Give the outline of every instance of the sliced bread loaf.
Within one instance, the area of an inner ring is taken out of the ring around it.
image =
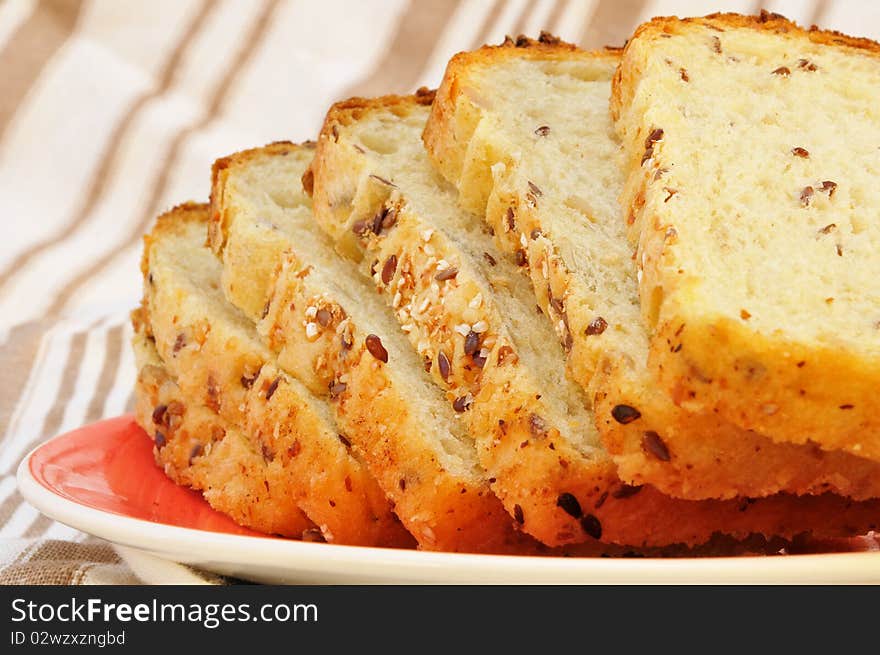
[[[494,479],[492,485],[521,527],[549,543],[569,543],[591,538],[640,545],[704,542],[714,531],[742,536],[751,532],[787,535],[803,530],[840,530],[843,524],[830,526],[841,518],[823,513],[833,507],[843,511],[850,501],[830,495],[800,499],[779,495],[756,501],[689,501],[672,499],[651,486],[631,486],[621,481],[597,434],[579,387],[565,379],[565,358],[547,322],[535,308],[534,297],[514,263],[497,249],[481,220],[457,207],[455,192],[434,173],[419,139],[428,115],[429,92],[415,96],[349,100],[331,108],[319,139],[315,160],[304,180],[313,193],[317,220],[345,251],[360,255],[362,270],[368,274],[435,378],[474,435],[482,461]],[[877,520],[878,504],[864,503],[857,509],[870,524]]]
[[[156,350],[191,406],[204,406],[249,440],[251,450],[259,454],[268,471],[266,479],[274,493],[289,493],[320,529],[327,541],[350,544],[400,546],[412,545],[412,540],[397,520],[384,493],[348,445],[328,403],[312,395],[304,385],[279,371],[270,352],[263,346],[252,324],[226,301],[220,288],[220,264],[204,244],[208,213],[206,205],[184,205],[160,217],[152,232],[146,237],[143,261],[144,285],[144,330],[154,339]]]
[[[651,335],[651,367],[675,402],[685,408],[716,412],[726,420],[786,442],[814,441],[827,449],[844,449],[861,456],[880,460],[880,240],[880,223],[875,219],[880,202],[880,45],[869,41],[797,26],[778,16],[764,13],[759,17],[716,15],[701,19],[656,19],[640,27],[625,49],[615,82],[611,108],[627,154],[628,180],[623,197],[640,268],[642,309]]]
[[[496,552],[519,551],[532,541],[523,539],[489,487],[486,472],[478,464],[472,438],[430,378],[376,292],[351,262],[338,256],[313,219],[309,200],[295,191],[313,150],[287,143],[236,154],[215,163],[212,190],[212,244],[223,260],[224,287],[229,298],[257,318],[264,343],[277,354],[280,366],[330,401],[347,438],[363,457],[395,506],[397,512],[423,548]],[[263,265],[268,261],[276,263],[272,269]]]
[[[650,483],[675,496],[695,499],[764,496],[781,491],[802,494],[830,491],[859,498],[880,496],[880,470],[875,464],[845,453],[827,453],[811,445],[774,444],[771,440],[720,420],[712,413],[692,414],[676,406],[659,391],[647,367],[648,335],[641,320],[636,269],[616,200],[623,184],[623,162],[607,109],[611,80],[619,57],[613,53],[588,53],[544,35],[539,43],[524,38],[456,56],[449,65],[423,136],[431,157],[440,172],[457,186],[462,203],[485,215],[501,247],[527,269],[541,307],[549,315],[567,352],[572,376],[595,393],[595,411],[599,429],[623,479],[632,484]]]
[[[266,461],[239,429],[232,427],[211,410],[188,399],[168,372],[151,342],[143,331],[136,331],[133,341],[138,375],[135,390],[135,414],[137,421],[153,440],[156,462],[175,483],[199,490],[210,505],[242,525],[261,532],[299,538],[317,529],[301,510],[296,496],[288,485],[272,485]]]

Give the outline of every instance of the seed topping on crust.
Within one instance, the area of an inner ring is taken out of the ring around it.
[[[572,493],[564,492],[558,496],[556,505],[565,511],[566,513],[575,518],[581,518],[583,514],[581,506],[578,500]]]
[[[451,371],[450,361],[442,350],[438,352],[437,359],[438,369],[440,374],[444,381],[448,382]]]
[[[365,342],[366,348],[374,358],[384,363],[388,363],[388,353],[381,341],[380,337],[374,334],[371,334],[366,337]]]
[[[159,425],[163,424],[165,419],[167,408],[166,404],[160,404],[155,407],[152,413],[152,420],[154,424]]]
[[[458,272],[458,267],[450,267],[442,270],[437,273],[434,277],[435,280],[440,281],[444,281],[448,280],[453,279],[457,276]]]
[[[471,329],[465,337],[464,348],[465,354],[470,356],[474,354],[479,350],[480,342],[479,334],[472,329]]]
[[[620,424],[628,424],[640,418],[641,414],[637,409],[628,405],[620,404],[613,407],[611,413],[613,418]]]
[[[396,255],[391,254],[385,262],[382,269],[381,276],[382,282],[387,285],[391,282],[396,271],[398,261]]]
[[[473,400],[472,396],[470,394],[466,394],[466,395],[458,397],[453,401],[453,408],[455,412],[461,413],[468,410],[471,407]]]
[[[266,402],[270,400],[276,391],[279,385],[281,379],[280,377],[276,377],[269,386],[266,391],[265,398]]]
[[[623,499],[631,497],[635,495],[641,491],[643,487],[642,485],[629,485],[624,483],[611,492],[612,497],[616,499]]]
[[[646,431],[643,435],[642,444],[646,451],[659,460],[666,462],[670,461],[671,457],[669,450],[665,443],[658,433],[654,431]]]
[[[325,308],[320,308],[322,309],[317,310],[315,318],[316,318],[318,324],[319,324],[323,327],[327,327],[330,323],[332,316],[331,312]]]
[[[585,533],[591,537],[598,540],[602,535],[602,527],[601,523],[597,517],[591,514],[587,514],[580,519],[581,526]]]

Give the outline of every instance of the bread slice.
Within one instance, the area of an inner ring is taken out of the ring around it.
[[[296,495],[290,492],[290,486],[271,484],[267,463],[241,431],[224,422],[216,413],[197,403],[190,402],[164,366],[153,344],[141,330],[136,332],[133,341],[138,374],[135,390],[135,414],[137,421],[153,440],[156,462],[175,483],[201,491],[209,504],[242,525],[264,533],[300,538],[306,533],[318,532],[314,525],[301,510]]]
[[[674,496],[694,499],[745,496],[760,497],[782,491],[801,494],[829,491],[861,499],[880,495],[880,472],[875,463],[844,453],[827,453],[812,445],[774,444],[771,440],[720,420],[713,413],[693,414],[675,406],[657,387],[647,367],[648,336],[640,315],[636,270],[616,199],[623,185],[623,162],[607,109],[611,80],[618,61],[617,52],[589,53],[545,35],[537,42],[523,38],[452,58],[424,133],[425,144],[437,169],[457,187],[462,203],[487,218],[502,249],[516,256],[530,275],[539,304],[552,319],[567,353],[571,375],[594,393],[596,418],[606,447],[614,457],[621,478],[631,484],[649,483]]]
[[[412,539],[399,523],[385,494],[348,444],[327,402],[313,396],[304,385],[279,370],[270,352],[262,344],[252,324],[224,299],[220,286],[220,264],[204,244],[208,213],[206,205],[188,204],[163,215],[146,239],[143,259],[144,287],[144,331],[153,338],[161,359],[191,405],[202,405],[215,413],[227,428],[234,428],[249,440],[250,447],[265,462],[268,485],[290,495],[316,524],[328,542],[385,546],[412,546]],[[247,455],[240,448],[229,455]]]
[[[807,31],[778,16],[765,13],[758,17],[715,15],[701,19],[656,19],[640,27],[624,52],[615,82],[612,109],[626,151],[628,179],[624,196],[641,272],[640,296],[651,337],[651,367],[676,403],[688,409],[716,412],[726,420],[786,443],[816,442],[824,449],[842,449],[864,457],[880,460],[880,255],[880,224],[872,217],[880,206],[880,45],[814,29]]]
[[[522,537],[490,488],[485,471],[479,466],[472,439],[439,390],[432,383],[399,327],[372,288],[352,263],[336,255],[331,243],[315,224],[308,199],[295,190],[313,152],[312,148],[282,143],[233,155],[215,163],[212,190],[212,244],[223,260],[224,287],[229,298],[257,317],[264,342],[277,354],[280,366],[303,381],[313,392],[329,399],[349,440],[362,454],[403,521],[424,548],[457,551],[519,552],[537,544]],[[261,264],[275,261],[274,271]]]
[[[328,113],[311,170],[304,178],[313,192],[317,219],[344,249],[361,253],[363,270],[372,272],[375,287],[390,306],[433,375],[474,433],[482,461],[494,478],[494,488],[523,529],[552,544],[593,538],[638,546],[704,542],[714,531],[741,536],[751,533],[790,535],[801,530],[841,528],[828,525],[840,519],[823,513],[833,506],[843,511],[849,501],[831,496],[798,499],[782,495],[756,501],[688,501],[671,499],[650,486],[632,486],[622,482],[601,443],[577,386],[565,380],[565,359],[546,322],[537,311],[528,284],[482,229],[482,221],[456,207],[455,192],[434,174],[419,139],[428,114],[430,93],[416,96],[350,100],[336,105]],[[858,511],[874,522],[879,504],[863,504]]]

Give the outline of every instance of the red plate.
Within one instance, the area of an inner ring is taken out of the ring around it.
[[[32,477],[46,489],[62,497],[94,509],[163,524],[224,533],[264,537],[264,535],[238,525],[228,517],[212,509],[198,492],[179,486],[171,481],[155,463],[152,452],[152,442],[130,414],[85,426],[54,439],[36,450],[30,458],[29,466]]]
[[[138,553],[258,582],[328,584],[390,583],[547,584],[573,583],[638,584],[739,583],[880,583],[880,552],[843,552],[776,557],[745,557],[680,559],[546,558],[422,552],[417,550],[356,547],[267,537],[236,525],[229,518],[212,510],[199,494],[176,485],[154,464],[151,441],[129,415],[79,428],[41,445],[24,459],[17,472],[19,488],[24,498],[51,518],[124,547],[129,556]],[[878,550],[877,541],[856,539],[849,547],[836,546],[834,550]]]

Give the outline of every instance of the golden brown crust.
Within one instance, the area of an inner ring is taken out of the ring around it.
[[[227,424],[238,426],[255,451],[265,454],[272,484],[286,488],[322,530],[328,540],[338,543],[395,546],[411,545],[411,539],[395,517],[383,491],[338,437],[338,430],[323,402],[277,370],[268,351],[255,345],[256,333],[250,339],[229,327],[227,318],[211,315],[209,305],[198,297],[207,290],[189,288],[156,261],[166,239],[193,239],[192,234],[203,234],[207,221],[206,206],[189,204],[163,215],[146,241],[144,259],[145,285],[144,310],[139,313],[139,323],[147,325],[162,358],[188,398],[216,412]]]
[[[234,519],[239,524],[264,533],[300,538],[305,530],[315,530],[315,525],[302,512],[295,497],[286,487],[272,484],[264,460],[250,448],[245,439],[237,430],[230,428],[219,416],[197,403],[190,402],[165,369],[152,346],[143,335],[135,335],[136,348],[139,371],[135,388],[135,415],[139,424],[153,441],[153,451],[157,463],[172,480],[179,484],[201,491],[211,506]],[[143,354],[152,349],[153,361]]]
[[[622,64],[615,75],[612,87],[612,95],[610,104],[612,116],[616,121],[619,117],[622,107],[626,105],[634,88],[634,73],[628,65],[627,53],[637,39],[662,38],[661,34],[676,34],[694,26],[703,26],[722,31],[726,28],[746,28],[785,35],[787,39],[804,38],[815,44],[851,49],[874,56],[880,55],[880,44],[870,39],[854,37],[832,30],[821,30],[815,25],[805,28],[779,14],[762,10],[758,15],[744,15],[733,13],[717,13],[701,17],[684,18],[670,17],[656,17],[640,25],[624,47],[622,55]]]
[[[594,409],[604,443],[614,457],[620,476],[631,484],[653,483],[665,492],[676,497],[694,499],[768,495],[783,490],[789,493],[804,495],[830,492],[856,499],[880,498],[880,464],[842,451],[825,451],[812,441],[802,445],[781,444],[723,421],[714,414],[692,414],[674,405],[663,391],[650,385],[646,372],[634,377],[623,360],[608,364],[596,375]],[[632,407],[640,413],[636,419],[620,422],[614,418],[620,407]]]

